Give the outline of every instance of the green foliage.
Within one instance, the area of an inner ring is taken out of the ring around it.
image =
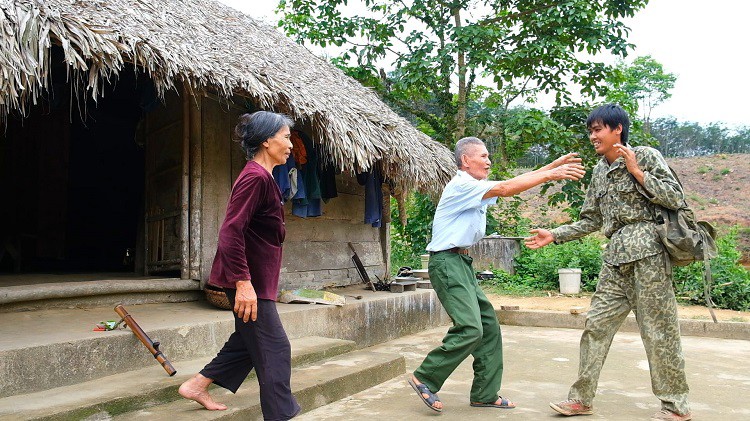
[[[392,198],[390,203],[392,220],[391,231],[391,267],[396,269],[402,266],[420,267],[420,255],[425,253],[425,249],[431,234],[432,223],[435,211],[435,205],[429,196],[419,193],[414,193],[406,200],[405,207],[408,217],[406,226],[402,225],[396,200]]]
[[[727,128],[723,123],[711,123],[705,126],[692,122],[680,122],[673,118],[661,118],[654,121],[651,126],[651,133],[658,142],[659,150],[667,157],[685,156],[685,157],[732,153],[750,153],[750,126],[742,126],[731,129]]]
[[[631,64],[620,61],[617,65],[615,71],[611,73],[607,81],[609,89],[606,94],[607,102],[619,103],[633,117],[638,116],[638,112],[642,111],[642,121],[649,122],[651,110],[672,96],[669,91],[673,89],[677,78],[674,74],[664,72],[663,66],[650,56],[637,57]]]
[[[526,236],[531,228],[531,221],[522,216],[521,209],[525,201],[517,196],[507,198],[499,198],[496,206],[489,208],[486,233],[491,234],[497,234],[510,237],[522,236]]]
[[[539,110],[521,107],[517,107],[509,109],[499,108],[493,104],[496,99],[491,95],[478,103],[480,109],[476,111],[478,117],[469,124],[470,133],[475,133],[484,140],[488,150],[493,158],[493,168],[496,176],[509,176],[509,170],[516,167],[516,164],[527,152],[533,145],[547,145],[574,135],[565,127],[551,118],[544,112]],[[545,161],[549,161],[553,157],[545,157]]]
[[[577,84],[584,95],[596,95],[610,69],[601,62],[580,58],[579,52],[586,52],[589,58],[605,51],[623,57],[632,46],[625,40],[629,30],[622,21],[644,7],[647,0],[570,0],[563,2],[536,0],[501,2],[493,0],[459,0],[448,2],[417,0],[409,2],[393,2],[334,0],[282,0],[277,8],[284,15],[279,24],[291,38],[323,47],[336,46],[343,50],[337,64],[360,69],[360,80],[368,82],[385,99],[432,128],[435,137],[447,145],[463,135],[470,124],[469,103],[474,91],[491,77],[493,83],[484,85],[503,99],[495,103],[503,110],[515,99],[534,100],[538,93],[555,93],[559,104],[572,98],[569,82]],[[377,67],[384,61],[392,63],[392,68],[382,70]]]
[[[496,278],[485,282],[506,291],[525,292],[535,290],[559,290],[558,268],[578,268],[582,269],[581,278],[581,291],[594,291],[601,266],[602,240],[594,236],[590,236],[583,239],[566,243],[561,245],[548,246],[537,250],[522,248],[520,256],[516,260],[515,268],[517,274],[511,275],[501,270],[496,272]]]
[[[737,239],[740,227],[732,227],[727,234],[720,237],[717,242],[719,252],[717,257],[710,262],[713,281],[713,287],[711,293],[712,298],[717,307],[741,311],[750,311],[750,272],[738,263],[742,254],[738,251]],[[695,263],[688,266],[674,268],[674,278],[676,294],[680,299],[694,304],[705,305],[704,294],[703,263]]]

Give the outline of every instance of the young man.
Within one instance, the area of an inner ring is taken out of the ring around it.
[[[552,230],[534,229],[535,236],[527,238],[525,244],[534,250],[554,242],[558,244],[579,238],[601,229],[610,241],[602,255],[603,263],[595,293],[592,299],[580,345],[580,358],[578,379],[569,390],[568,400],[549,405],[564,416],[593,414],[592,404],[600,373],[614,335],[631,310],[635,313],[649,363],[653,393],[661,400],[662,410],[653,416],[652,420],[686,421],[691,419],[688,403],[688,387],[685,374],[675,296],[673,291],[670,261],[655,231],[654,203],[674,210],[684,202],[682,189],[671,173],[665,160],[657,150],[647,147],[628,148],[627,144],[629,121],[627,114],[620,106],[610,104],[595,109],[588,118],[587,123],[591,142],[600,159],[593,170],[592,180],[578,221]]]
[[[578,180],[586,173],[575,154],[564,155],[547,166],[505,181],[487,181],[490,169],[489,153],[481,139],[469,137],[458,141],[455,148],[455,158],[459,171],[445,187],[438,205],[433,223],[432,240],[427,248],[431,255],[429,266],[430,279],[437,296],[453,323],[439,347],[430,352],[408,381],[426,405],[433,410],[441,412],[444,406],[435,393],[439,391],[448,377],[469,354],[474,356],[474,379],[470,394],[470,404],[475,407],[508,408],[516,407],[509,400],[498,395],[503,371],[501,333],[494,309],[478,285],[467,249],[485,235],[487,206],[496,202],[498,196],[512,196],[547,181],[565,179]]]

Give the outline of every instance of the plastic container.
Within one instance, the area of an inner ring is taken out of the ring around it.
[[[565,268],[563,269],[558,269],[559,280],[560,288],[560,293],[565,294],[576,294],[580,293],[581,281],[581,269],[575,268]]]
[[[424,269],[428,269],[429,260],[430,256],[429,254],[422,254],[424,255],[420,255],[421,264],[421,268]]]

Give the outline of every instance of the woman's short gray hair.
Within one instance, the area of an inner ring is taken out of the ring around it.
[[[244,114],[239,117],[239,121],[234,130],[235,141],[239,142],[248,160],[252,159],[258,151],[262,143],[271,138],[285,126],[291,129],[294,125],[293,121],[287,115],[266,111],[258,111],[251,114]]]
[[[462,156],[466,154],[466,150],[469,145],[484,145],[484,142],[478,138],[474,137],[466,137],[461,139],[456,143],[455,148],[455,161],[459,170],[462,166]]]

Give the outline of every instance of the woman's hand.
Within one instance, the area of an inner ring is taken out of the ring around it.
[[[236,292],[234,310],[238,317],[243,319],[246,324],[249,320],[256,321],[257,319],[257,296],[250,281],[236,281]]]

